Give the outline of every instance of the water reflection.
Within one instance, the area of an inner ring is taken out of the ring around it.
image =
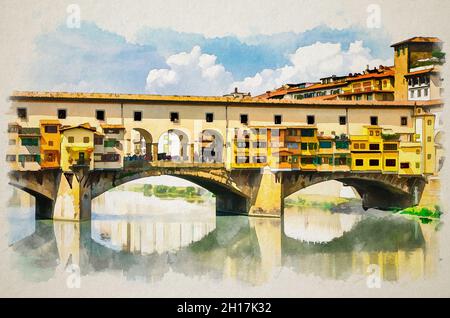
[[[166,200],[140,197],[137,193],[120,195],[116,192],[113,197],[107,197],[96,203],[93,222],[82,223],[42,221],[36,222],[34,233],[16,242],[12,247],[16,253],[16,264],[26,278],[35,281],[47,281],[72,263],[80,266],[82,275],[105,271],[113,273],[120,272],[125,279],[152,282],[161,280],[167,272],[176,272],[192,277],[201,277],[220,281],[231,278],[254,285],[263,284],[277,277],[281,270],[289,270],[301,274],[312,275],[325,279],[347,280],[354,277],[366,278],[369,264],[378,264],[382,280],[389,281],[424,278],[436,270],[438,245],[436,239],[434,224],[422,224],[407,218],[373,210],[364,213],[358,210],[335,213],[318,209],[286,208],[284,219],[250,218],[243,216],[215,216],[213,203],[195,204],[180,200],[168,210]],[[129,207],[131,215],[124,213]],[[127,200],[131,194],[134,200]]]

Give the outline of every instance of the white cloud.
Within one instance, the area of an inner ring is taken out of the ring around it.
[[[369,49],[364,47],[362,41],[356,41],[350,44],[348,50],[343,50],[340,43],[325,43],[317,42],[313,45],[298,48],[293,54],[289,55],[290,64],[276,69],[265,69],[241,81],[234,81],[232,74],[216,61],[216,56],[202,53],[200,46],[195,46],[190,53],[184,52],[173,55],[167,58],[166,62],[169,68],[152,70],[148,73],[146,90],[152,93],[167,94],[220,95],[232,91],[234,87],[238,87],[240,91],[250,92],[254,95],[273,89],[287,83],[295,83],[307,81],[318,81],[321,77],[333,75],[343,75],[363,71],[368,64],[371,68],[381,65],[391,65],[393,61],[377,59],[372,56]]]
[[[383,60],[372,57],[369,49],[364,47],[362,41],[356,41],[351,43],[347,51],[343,50],[339,43],[325,43],[317,42],[312,45],[298,48],[295,53],[291,54],[289,58],[291,64],[273,70],[266,69],[256,74],[252,77],[248,77],[241,81],[235,82],[231,85],[238,87],[242,91],[249,91],[254,94],[258,94],[275,88],[287,83],[295,83],[307,81],[317,81],[322,77],[332,75],[344,75],[353,72],[361,72],[368,65],[372,68],[379,65],[392,65],[392,60]]]
[[[233,80],[232,74],[224,69],[222,64],[217,64],[216,60],[216,56],[202,53],[200,46],[196,46],[189,52],[184,52],[169,56],[166,61],[169,68],[163,69],[154,69],[150,71],[147,78],[146,89],[149,93],[168,94],[193,95],[220,95],[226,93],[228,87]]]

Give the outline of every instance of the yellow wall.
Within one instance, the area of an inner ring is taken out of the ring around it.
[[[398,171],[399,175],[417,175],[422,173],[421,156],[421,150],[420,143],[406,143],[400,144],[399,155],[399,169]],[[402,168],[402,163],[409,163],[409,168]]]
[[[60,145],[61,141],[59,129],[60,125],[58,121],[50,121],[44,120],[40,122],[40,127],[41,137],[40,142],[41,164],[41,168],[60,168]],[[56,133],[48,133],[44,130],[46,126],[56,126]]]
[[[409,66],[408,62],[409,50],[408,45],[401,45],[394,48],[394,56],[395,78],[395,89],[394,98],[399,101],[403,101],[408,99],[408,85],[407,81],[404,76],[409,72]]]
[[[80,159],[80,154],[81,152],[85,153],[85,160],[89,163],[89,167],[91,170],[94,169],[93,151],[94,147],[94,132],[90,130],[81,128],[72,128],[74,129],[64,130],[61,134],[61,167],[63,171],[70,171],[70,166],[76,164],[76,160]],[[69,137],[74,137],[74,143],[69,143],[68,140]],[[89,138],[89,142],[84,142],[83,140],[85,137]]]

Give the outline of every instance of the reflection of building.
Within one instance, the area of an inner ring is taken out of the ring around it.
[[[92,226],[94,238],[98,243],[102,244],[114,249],[139,254],[149,254],[156,253],[160,254],[165,252],[178,250],[200,240],[209,233],[215,229],[215,222],[185,222],[181,223],[159,222],[132,222],[121,220],[94,220]]]

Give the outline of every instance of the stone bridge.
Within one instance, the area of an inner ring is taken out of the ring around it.
[[[27,171],[23,172],[15,171],[10,172],[10,184],[27,192],[36,198],[36,219],[84,220],[91,218],[91,200],[107,191],[125,183],[145,177],[168,175],[178,177],[192,182],[212,192],[216,198],[216,211],[261,216],[280,217],[283,213],[284,198],[306,187],[325,181],[336,180],[355,188],[362,198],[363,207],[384,209],[408,207],[418,203],[427,181],[425,177],[419,176],[411,177],[377,173],[285,171],[272,171],[268,168],[264,169],[242,169],[226,170],[223,164],[158,162],[153,163],[137,162],[121,170],[92,170],[80,169],[70,173],[64,173],[59,170],[43,170],[35,172]]]

